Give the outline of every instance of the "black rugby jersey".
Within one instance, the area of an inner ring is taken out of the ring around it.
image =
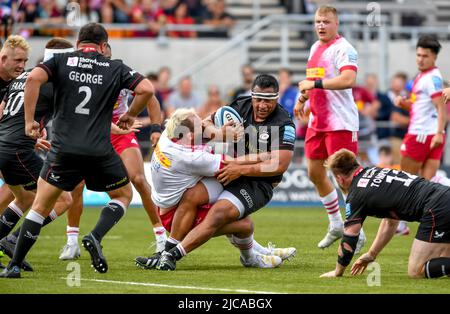
[[[371,216],[381,218],[389,218],[408,221],[420,221],[425,211],[429,210],[441,205],[450,195],[450,188],[437,183],[433,183],[422,178],[408,173],[388,168],[370,167],[361,170],[354,178],[350,187],[346,202],[346,226],[363,222],[367,216]]]
[[[295,126],[287,111],[279,104],[277,104],[275,110],[269,115],[265,121],[261,122],[255,122],[253,115],[252,96],[246,96],[239,98],[232,102],[229,106],[236,110],[240,115],[244,121],[243,125],[245,130],[245,135],[244,142],[235,144],[235,156],[240,156],[249,154],[253,154],[278,150],[294,150],[295,140]],[[281,182],[282,175],[270,177],[259,177],[254,179],[272,182]],[[214,121],[214,113],[211,120]]]
[[[0,151],[16,153],[34,149],[36,140],[25,135],[24,102],[24,90],[25,82],[31,70],[27,70],[10,83],[9,87],[3,99],[5,106],[3,111],[3,115],[0,121]],[[51,83],[47,83],[41,86],[35,114],[35,120],[40,122],[42,128],[46,125],[52,116],[53,112],[53,89]]]
[[[121,60],[111,60],[106,58],[91,47],[73,52],[55,55],[51,59],[38,66],[46,71],[53,85],[55,97],[55,111],[53,123],[53,130],[52,152],[96,156],[106,155],[113,150],[110,140],[110,130],[113,108],[122,89],[132,90],[145,78],[124,64]]]

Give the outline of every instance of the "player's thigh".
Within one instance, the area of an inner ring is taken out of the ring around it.
[[[421,170],[421,176],[428,180],[431,180],[436,174],[436,173],[440,166],[440,160],[434,159],[427,159],[423,164]]]
[[[257,211],[265,206],[271,199],[273,195],[273,188],[269,182],[252,180],[245,177],[241,177],[224,187],[224,191],[219,195],[218,201],[225,200],[233,205],[233,210],[238,212],[238,218],[240,219],[249,215],[252,213]],[[216,206],[217,202],[213,207],[214,208]]]
[[[127,170],[130,180],[134,183],[134,179],[138,176],[145,176],[144,170],[143,159],[140,149],[137,147],[130,147],[125,149],[121,152],[120,156]]]
[[[440,257],[445,250],[448,244],[442,243],[433,243],[422,241],[423,240],[414,239],[411,249],[408,264],[408,276],[415,278],[420,278],[424,277],[424,266],[427,261],[434,258]]]
[[[40,172],[40,178],[52,185],[64,191],[72,191],[83,179],[81,169],[89,162],[80,158],[80,156],[61,154],[56,154],[52,152],[49,152],[44,162],[44,164]]]
[[[19,185],[23,186],[25,190],[35,190],[37,186],[37,180],[39,176],[40,171],[43,165],[43,160],[33,151],[28,151],[20,153],[12,154],[5,154],[2,159],[7,158],[7,160],[0,161],[1,165],[1,169],[4,177],[4,180],[8,185],[13,186]]]
[[[129,183],[129,179],[127,171],[120,157],[112,150],[109,154],[99,157],[93,157],[88,159],[86,164],[82,169],[82,173],[87,189],[94,191],[102,191],[106,192],[110,191],[119,190],[125,186]]]
[[[205,177],[197,184],[202,186],[205,188],[199,193],[202,193],[204,199],[205,199],[207,195],[207,201],[202,203],[202,204],[206,204],[207,203],[211,204],[215,203],[222,192],[224,188],[223,189],[223,185],[219,183],[215,177]]]
[[[400,164],[401,170],[412,174],[418,174],[422,166],[422,162],[418,161],[407,156],[403,155],[401,158],[401,162]]]
[[[318,160],[325,160],[328,156],[325,140],[325,132],[318,132],[310,128],[308,128],[306,132],[305,139],[305,155],[307,159]]]
[[[349,131],[345,130],[340,130],[338,131],[326,132],[325,139],[324,139],[327,151],[327,155],[330,156],[341,149],[346,149],[352,152],[357,156],[358,150],[358,132]]]

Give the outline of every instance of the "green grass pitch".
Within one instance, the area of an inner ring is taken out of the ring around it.
[[[324,210],[319,208],[265,208],[252,215],[255,225],[255,237],[262,245],[270,241],[280,246],[293,246],[297,248],[297,256],[290,261],[286,261],[278,269],[249,269],[241,266],[238,251],[228,243],[225,237],[215,238],[202,247],[193,252],[177,264],[177,270],[173,272],[163,272],[152,270],[143,270],[136,267],[133,262],[134,257],[150,253],[155,248],[150,248],[150,243],[154,240],[149,221],[143,209],[139,208],[130,208],[124,218],[108,235],[103,241],[104,253],[109,263],[109,271],[105,274],[96,274],[90,266],[90,260],[87,252],[82,249],[81,257],[77,262],[79,266],[80,286],[68,286],[67,277],[72,278],[74,268],[69,267],[75,265],[58,260],[59,250],[65,243],[65,216],[43,229],[39,240],[27,258],[35,268],[34,272],[22,272],[22,279],[16,280],[0,279],[0,293],[70,293],[153,293],[254,293],[261,292],[286,293],[450,293],[449,278],[433,280],[415,280],[407,278],[407,260],[417,224],[410,224],[412,233],[408,236],[395,237],[377,261],[381,266],[380,286],[369,286],[367,273],[358,277],[347,276],[336,279],[320,279],[319,275],[334,268],[337,253],[337,243],[327,250],[321,250],[316,247],[317,243],[324,235],[327,223]],[[99,214],[100,208],[86,208],[82,218],[81,235],[86,233],[94,226]],[[367,248],[375,236],[379,221],[375,219],[368,219],[364,226],[368,240]],[[8,258],[4,257],[0,259],[4,264],[8,263]]]

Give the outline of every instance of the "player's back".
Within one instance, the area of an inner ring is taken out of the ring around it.
[[[423,178],[400,171],[388,168],[371,167],[363,169],[353,180],[347,200],[351,205],[352,210],[363,210],[365,215],[383,218],[385,217],[410,221],[419,221],[425,210],[433,208],[444,194],[450,195],[450,189],[441,185],[427,181]]]
[[[183,194],[188,188],[192,187],[205,176],[212,176],[219,168],[222,156],[210,153],[206,146],[186,146],[175,143],[167,137],[166,132],[163,132],[155,149],[152,157],[151,166],[152,198],[156,205],[162,208],[169,208],[175,206],[180,200]]]
[[[133,89],[142,80],[142,76],[124,65],[121,60],[110,60],[91,48],[68,53],[55,55],[54,57],[40,66],[46,71],[54,85],[55,99],[54,136],[51,151],[63,153],[98,156],[106,155],[113,149],[110,142],[110,129],[113,107],[119,95],[121,89],[126,88]]]

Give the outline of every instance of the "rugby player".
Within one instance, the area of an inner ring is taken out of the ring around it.
[[[152,192],[152,198],[157,206],[164,226],[171,232],[165,248],[166,252],[176,246],[192,228],[201,223],[211,207],[223,190],[223,186],[212,176],[224,165],[224,155],[212,154],[205,145],[195,145],[195,139],[201,140],[202,134],[202,121],[193,109],[177,109],[167,123],[166,128],[156,148],[151,162]],[[241,252],[241,263],[248,267],[271,268],[278,266],[281,262],[281,258],[287,258],[295,254],[295,248],[279,249],[262,247],[253,238],[253,224],[249,216],[245,218],[228,224],[216,232],[215,236],[226,234],[232,244],[239,248]],[[146,269],[154,268],[159,260],[161,252],[152,256],[135,258],[137,265]],[[253,164],[264,159],[270,158],[270,154],[261,154],[253,160],[243,158],[231,159],[227,163]],[[186,207],[188,201],[190,205],[191,212]],[[184,205],[177,208],[180,202]]]
[[[244,218],[265,206],[273,196],[273,189],[281,180],[292,159],[295,140],[295,127],[287,112],[277,103],[279,87],[276,79],[270,75],[259,75],[254,81],[252,87],[252,96],[239,98],[230,105],[240,114],[244,122],[245,136],[241,142],[236,144],[238,148],[235,152],[237,157],[253,154],[270,153],[270,159],[251,165],[232,163],[226,164],[217,174],[218,181],[224,185],[224,189],[201,223],[191,230],[184,239],[168,252],[164,252],[155,269],[162,270],[174,270],[176,266],[176,261],[207,241],[226,225]],[[214,116],[204,120],[205,136],[210,137],[221,138],[221,130],[214,126]],[[248,243],[253,242],[248,239],[244,240]]]
[[[408,275],[413,278],[434,278],[450,275],[450,210],[448,205],[450,201],[450,188],[406,172],[388,168],[370,167],[362,169],[353,152],[342,148],[328,159],[326,166],[333,174],[343,192],[347,194],[346,205],[346,219],[344,233],[338,252],[338,257],[335,270],[322,275],[322,277],[337,277],[343,275],[353,256],[361,227],[368,216],[380,218],[384,218],[381,223],[376,237],[368,252],[362,255],[354,264],[351,273],[355,275],[363,273],[369,263],[373,262],[393,237],[397,226],[393,221],[400,220],[420,222],[416,236],[413,242],[409,258],[408,269]]]
[[[120,116],[128,110],[128,105],[133,96],[131,91],[125,89],[121,91],[114,108],[112,122],[111,142],[116,152],[122,160],[128,173],[131,182],[140,195],[145,210],[153,226],[153,232],[156,239],[156,252],[160,252],[164,250],[165,243],[167,239],[166,231],[162,224],[151,198],[151,188],[145,176],[143,160],[138,141],[134,132],[119,129],[116,124]],[[67,241],[59,257],[62,260],[71,260],[80,257],[80,249],[78,243],[79,228],[83,207],[82,193],[84,188],[84,184],[80,184],[72,193],[74,200],[74,204],[68,212]],[[147,106],[152,124],[152,132],[151,137],[152,145],[156,145],[161,133],[161,119],[160,104],[154,95]],[[109,43],[103,56],[111,59],[112,53]]]
[[[154,94],[153,86],[142,75],[128,67],[120,60],[109,60],[102,55],[107,48],[108,35],[104,27],[97,23],[88,23],[81,28],[77,40],[77,51],[71,53],[57,54],[52,58],[33,69],[27,79],[25,87],[25,134],[33,138],[41,136],[40,125],[35,119],[35,110],[40,87],[48,81],[53,82],[55,97],[55,114],[53,122],[54,130],[52,145],[46,159],[38,181],[37,194],[31,209],[23,223],[13,258],[7,267],[0,275],[6,278],[20,278],[19,266],[28,252],[37,240],[44,220],[50,212],[58,196],[64,191],[71,191],[84,179],[87,188],[96,191],[106,191],[112,199],[102,210],[99,220],[93,230],[83,238],[82,243],[91,255],[92,266],[101,273],[107,272],[108,264],[102,252],[101,241],[106,234],[123,216],[132,198],[132,191],[126,170],[121,160],[114,150],[110,141],[110,129],[113,107],[122,89],[129,89],[134,91],[136,95],[129,109],[118,120],[118,126],[124,129],[130,128],[136,118]]]
[[[315,12],[315,30],[319,39],[311,48],[306,71],[306,79],[299,83],[299,89],[302,94],[294,108],[294,113],[298,119],[302,120],[305,114],[310,111],[309,122],[305,139],[305,154],[307,159],[308,175],[314,185],[327,212],[329,221],[328,231],[325,237],[318,243],[318,247],[324,249],[343,236],[343,221],[339,208],[338,195],[336,189],[328,177],[324,164],[326,158],[341,148],[347,148],[356,154],[358,149],[358,134],[359,126],[358,113],[352,93],[352,88],[356,82],[358,54],[352,45],[338,33],[339,25],[337,10],[330,6],[321,6]],[[360,245],[361,247],[365,240],[362,233]],[[304,107],[309,98],[309,108]]]
[[[446,109],[444,100],[442,96],[443,88],[443,81],[442,76],[439,70],[436,66],[437,57],[441,47],[439,41],[433,36],[426,35],[419,38],[416,47],[416,61],[419,73],[414,80],[410,97],[408,99],[398,95],[394,101],[395,105],[403,109],[410,111],[410,122],[408,127],[408,131],[403,140],[400,151],[401,153],[401,161],[400,165],[402,170],[412,174],[419,174],[426,179],[431,180],[436,174],[439,167],[445,144],[445,139]],[[408,229],[407,224],[403,222],[398,225],[398,233],[406,233]]]
[[[0,101],[3,100],[5,94],[11,81],[19,76],[24,70],[26,61],[28,60],[28,51],[22,47],[15,44],[18,40],[21,41],[25,39],[21,36],[17,35],[10,35],[3,45],[0,52]],[[0,188],[0,212],[14,200],[14,196],[7,184],[3,184]],[[3,178],[0,172],[0,178],[3,179]]]
[[[50,143],[40,138],[39,143],[25,135],[24,106],[24,91],[26,79],[30,75],[31,69],[19,75],[9,86],[3,101],[0,106],[2,114],[0,122],[0,169],[3,173],[5,182],[14,194],[15,198],[6,208],[0,217],[0,247],[8,256],[13,257],[14,243],[8,242],[5,238],[15,226],[22,216],[31,206],[34,199],[37,182],[43,163],[43,159],[36,154],[35,147],[48,150]],[[40,129],[44,127],[53,115],[53,89],[51,83],[47,83],[40,88],[36,109],[36,118],[40,123]],[[55,207],[43,222],[44,226],[63,213],[71,204],[70,193],[64,192],[57,199]],[[47,43],[45,52],[47,60],[55,53],[73,51],[73,45],[65,39],[55,38]],[[29,47],[27,42],[21,37],[10,39],[9,45],[20,47],[28,52]],[[32,266],[23,261],[21,265],[24,270],[32,270]]]

